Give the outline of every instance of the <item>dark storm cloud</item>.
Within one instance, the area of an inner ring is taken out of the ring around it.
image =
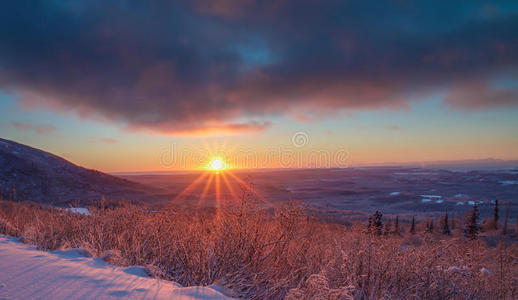
[[[338,111],[364,109],[403,108],[416,98],[439,89],[446,89],[449,94],[444,102],[456,109],[486,109],[517,104],[515,91],[495,90],[489,83],[495,76],[514,73],[518,63],[518,8],[513,1],[491,4],[486,1],[323,1],[277,1],[273,4],[252,0],[194,1],[11,1],[2,4],[0,12],[0,87],[20,94],[25,105],[42,105],[123,122],[131,129],[150,129],[166,133],[213,132],[236,132],[266,129],[271,116],[284,114],[301,115],[324,115]],[[483,93],[465,87],[474,81],[486,85]]]

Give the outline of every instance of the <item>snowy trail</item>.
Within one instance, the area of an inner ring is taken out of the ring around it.
[[[39,251],[30,246],[21,243],[15,238],[0,235],[0,299],[159,299],[179,299],[183,300],[200,299],[229,299],[212,287],[182,287],[175,283],[151,278],[146,275],[140,267],[119,268],[105,263],[102,259],[84,257],[79,250],[73,250],[46,252]]]

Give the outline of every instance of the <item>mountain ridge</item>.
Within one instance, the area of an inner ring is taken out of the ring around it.
[[[156,189],[148,186],[91,169],[79,166],[57,155],[10,140],[0,138],[0,199],[22,201],[28,200],[43,203],[65,204],[76,201],[83,202],[104,198],[114,200],[126,200],[145,201],[156,197]]]

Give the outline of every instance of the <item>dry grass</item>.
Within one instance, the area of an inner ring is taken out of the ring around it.
[[[365,224],[357,223],[351,226],[320,223],[306,216],[299,207],[292,205],[280,208],[274,212],[266,212],[250,203],[217,211],[205,210],[179,210],[171,207],[155,212],[131,205],[108,208],[90,207],[91,216],[69,213],[61,209],[28,204],[0,201],[0,233],[23,237],[23,241],[47,250],[62,248],[84,248],[112,263],[120,265],[145,265],[155,276],[173,280],[183,285],[206,285],[217,283],[230,289],[234,296],[261,299],[414,299],[512,299],[518,297],[518,243],[501,242],[495,247],[490,247],[481,239],[473,241],[463,238],[458,231],[451,237],[429,234],[379,236],[364,233]]]

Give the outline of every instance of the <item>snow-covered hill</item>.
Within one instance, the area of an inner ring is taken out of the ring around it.
[[[218,287],[182,287],[175,283],[151,278],[146,275],[142,268],[138,267],[119,268],[105,263],[102,259],[85,257],[84,252],[78,249],[62,251],[45,252],[39,251],[32,247],[21,243],[15,238],[0,235],[0,299],[51,299],[55,300],[64,299],[178,299],[182,300],[201,299],[230,299],[218,291]]]
[[[0,138],[0,191],[2,199],[11,200],[28,200],[47,203],[62,204],[72,201],[99,199],[103,196],[109,199],[140,200],[149,200],[151,189],[143,185],[97,171],[83,168],[53,154],[14,142]]]

